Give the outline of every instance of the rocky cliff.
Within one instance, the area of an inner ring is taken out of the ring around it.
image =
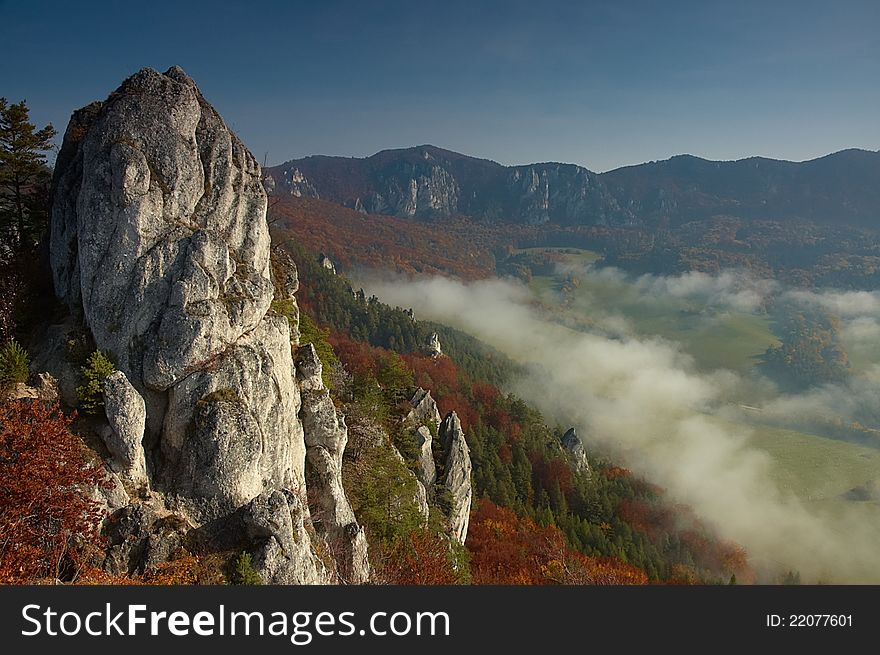
[[[562,446],[566,451],[571,460],[575,470],[588,476],[592,475],[592,471],[583,444],[578,435],[576,429],[573,427],[567,430],[563,435],[561,439]]]
[[[365,212],[431,219],[462,215],[485,219],[540,225],[549,221],[566,224],[593,222],[612,224],[629,224],[634,216],[619,207],[595,174],[579,166],[564,164],[537,164],[526,166],[508,167],[426,145],[404,150],[384,151],[366,159],[348,159],[328,157],[310,157],[267,169],[267,178],[274,192],[331,200]]]
[[[404,427],[412,431],[419,449],[415,470],[415,476],[420,489],[429,497],[440,496],[440,504],[447,516],[449,535],[463,545],[466,539],[472,500],[472,465],[469,449],[456,412],[451,412],[441,421],[439,410],[429,391],[418,387],[410,402],[412,408],[404,420]]]
[[[457,414],[453,411],[446,416],[439,427],[439,439],[444,455],[443,473],[440,482],[447,493],[449,521],[451,533],[461,544],[466,542],[473,493],[471,476],[472,467],[468,445]]]
[[[292,351],[298,337],[295,322],[269,311],[274,297],[295,306],[296,271],[273,281],[265,194],[259,165],[183,71],[175,67],[162,74],[147,68],[132,76],[105,100],[74,112],[56,163],[51,226],[51,261],[56,294],[71,309],[67,325],[55,330],[57,335],[83,328],[98,349],[108,354],[119,370],[104,385],[105,425],[99,429],[124,490],[106,502],[115,515],[108,568],[131,571],[167,554],[168,545],[197,537],[250,549],[259,572],[268,583],[363,582],[368,576],[366,540],[345,497],[340,477],[347,432],[321,381],[320,364],[311,349],[300,353],[295,366]],[[50,348],[40,359],[60,380],[70,376],[63,352]],[[174,530],[164,528],[172,515]],[[318,550],[334,557],[317,557]]]
[[[462,215],[482,220],[539,225],[547,222],[563,225],[664,226],[720,215],[749,219],[780,220],[799,218],[813,221],[873,225],[880,207],[880,152],[848,150],[800,163],[754,157],[736,161],[710,161],[686,155],[597,174],[574,164],[542,163],[511,167],[426,145],[413,148],[383,151],[363,159],[318,156],[295,160],[267,170],[274,192],[320,198],[368,212],[429,219]]]

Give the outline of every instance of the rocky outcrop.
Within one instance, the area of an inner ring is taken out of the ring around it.
[[[282,182],[283,187],[293,196],[298,197],[318,198],[320,197],[317,191],[310,181],[306,179],[300,170],[294,168],[285,172]],[[271,175],[266,177],[273,179]]]
[[[103,566],[109,572],[116,575],[139,574],[170,559],[184,547],[187,533],[192,527],[185,517],[170,512],[153,502],[145,502],[127,505],[112,513],[109,520],[105,522],[104,534],[108,547]]]
[[[105,435],[113,469],[130,482],[150,487],[150,495],[125,507],[117,542],[150,540],[153,513],[175,512],[183,530],[231,532],[250,542],[258,568],[268,582],[301,583],[327,581],[329,573],[311,545],[309,500],[321,510],[323,531],[343,541],[338,565],[351,581],[365,581],[365,543],[342,491],[339,468],[345,441],[344,421],[338,421],[326,391],[303,366],[308,402],[302,402],[290,347],[298,341],[295,267],[271,267],[265,193],[259,165],[183,71],[175,67],[162,74],[145,68],[127,80],[105,101],[74,112],[56,162],[51,225],[50,256],[56,293],[69,307],[74,330],[83,324],[97,348],[111,355],[121,373],[110,377],[105,394],[108,426]],[[67,376],[63,351],[46,354],[47,369]],[[307,443],[311,454],[313,489],[306,488]],[[287,302],[282,312],[269,311],[273,298]]]
[[[437,358],[443,355],[440,341],[438,333],[432,331],[428,336],[425,342],[425,353],[433,358]]]
[[[297,355],[297,378],[302,389],[302,401],[300,416],[304,429],[307,450],[306,463],[306,479],[314,510],[313,519],[316,530],[325,537],[331,548],[338,556],[339,573],[344,581],[356,584],[367,582],[369,575],[366,535],[357,522],[342,485],[342,460],[348,437],[344,417],[338,415],[322,379],[322,365],[312,344],[307,344],[299,348]]]
[[[321,253],[318,260],[320,265],[331,273],[335,275],[337,272],[336,267],[332,260],[327,256],[325,254]]]
[[[370,213],[390,214],[411,217],[443,217],[452,215],[457,211],[460,190],[453,176],[441,166],[427,159],[412,166],[405,163],[395,170],[384,172],[378,177],[376,190],[360,206]]]
[[[439,429],[439,438],[442,450],[445,455],[445,461],[440,482],[446,489],[449,505],[449,520],[450,534],[461,543],[465,543],[469,522],[469,517],[472,501],[472,466],[468,446],[457,414],[453,411],[444,418]]]
[[[583,444],[577,434],[576,428],[572,427],[567,430],[562,437],[561,441],[563,446],[569,455],[573,463],[575,470],[588,476],[591,475],[591,468],[587,458]]]
[[[102,436],[111,455],[110,468],[136,488],[148,487],[148,482],[144,450],[142,443],[145,431],[146,415],[146,407],[143,399],[130,383],[123,372],[117,371],[106,378],[103,385],[103,399],[108,425]]]
[[[585,224],[636,225],[641,222],[627,202],[626,194],[615,194],[598,174],[573,164],[546,163],[509,167],[488,160],[478,159],[428,145],[413,148],[383,151],[365,159],[334,157],[312,157],[291,161],[268,170],[275,184],[275,192],[296,195],[312,195],[372,213],[430,219],[457,216],[469,216],[476,219],[537,225],[550,222],[568,225]]]
[[[416,477],[424,489],[431,490],[436,481],[436,467],[433,454],[433,435],[438,429],[441,420],[438,408],[429,391],[418,388],[410,401],[412,408],[405,418],[404,425],[414,433],[419,450],[419,455],[416,468]]]
[[[248,538],[256,546],[252,565],[265,584],[278,584],[291,585],[327,583],[331,577],[319,560],[312,555],[312,545],[305,526],[308,519],[307,510],[298,496],[277,491],[258,495],[243,508],[243,520]]]
[[[429,218],[467,216],[477,220],[538,225],[548,222],[565,225],[604,225],[666,228],[714,216],[732,217],[745,221],[759,220],[790,221],[795,218],[820,223],[874,225],[880,202],[880,152],[851,149],[801,163],[754,157],[735,161],[710,161],[686,154],[597,174],[575,164],[541,163],[510,167],[428,145],[384,151],[363,159],[343,157],[306,157],[269,169],[280,193],[303,194],[304,182],[316,196],[351,207],[363,207],[369,212]],[[298,182],[286,182],[295,173]]]
[[[59,398],[59,388],[58,383],[54,377],[46,372],[36,374],[28,383],[17,383],[5,392],[5,401],[26,400],[38,400],[49,403],[56,402]]]

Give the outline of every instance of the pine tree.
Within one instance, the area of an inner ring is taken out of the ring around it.
[[[45,230],[47,215],[45,204],[41,200],[45,199],[49,174],[44,153],[52,149],[51,139],[57,134],[51,123],[39,130],[29,120],[29,110],[24,100],[15,104],[9,104],[6,98],[0,98],[0,228],[4,245],[25,247],[38,240]]]

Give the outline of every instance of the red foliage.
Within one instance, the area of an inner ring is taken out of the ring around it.
[[[363,342],[352,340],[348,335],[337,332],[330,332],[329,341],[336,355],[343,364],[348,372],[354,375],[365,375],[369,374],[376,375],[380,362],[387,356],[389,351],[379,347],[375,347]]]
[[[634,529],[646,533],[654,542],[664,535],[673,532],[676,526],[676,516],[669,507],[656,504],[650,504],[638,499],[626,499],[621,502],[617,511],[620,517]]]
[[[83,564],[83,549],[99,540],[99,505],[87,498],[88,490],[101,483],[103,473],[99,466],[84,461],[81,441],[68,431],[71,420],[56,407],[34,402],[17,401],[0,406],[0,581],[7,583],[32,583],[45,577],[73,579]]]
[[[647,584],[648,579],[645,572],[615,558],[586,556],[571,549],[561,531],[553,526],[540,526],[528,518],[520,518],[510,510],[496,505],[487,499],[482,499],[471,517],[467,546],[471,553],[471,571],[474,584],[503,584],[526,585],[553,584]]]
[[[375,576],[387,584],[406,585],[451,585],[459,582],[459,577],[454,569],[450,555],[450,545],[445,539],[423,531],[414,530],[405,538],[401,540],[391,549]]]
[[[536,489],[551,489],[557,482],[561,492],[566,495],[572,490],[572,469],[566,460],[557,457],[547,460],[539,453],[535,452],[530,454],[533,476],[533,484]]]
[[[615,479],[621,477],[632,477],[632,474],[630,470],[617,466],[613,466],[603,470],[603,475],[608,479]]]
[[[465,431],[480,420],[481,413],[464,393],[471,389],[471,383],[461,374],[453,361],[447,357],[432,358],[416,354],[403,355],[404,362],[413,373],[415,384],[430,390],[437,403],[441,416],[446,416],[451,410],[456,412]]]
[[[459,392],[459,372],[454,362],[448,357],[433,358],[416,354],[403,355],[404,360],[413,373],[416,384],[432,391],[432,395],[436,397]]]
[[[314,252],[326,252],[343,270],[358,266],[395,270],[402,273],[451,274],[464,279],[486,278],[494,274],[495,261],[491,253],[499,241],[507,241],[498,228],[478,225],[464,221],[445,221],[440,225],[375,214],[366,215],[331,202],[317,199],[278,195],[270,199],[269,217],[276,235],[272,239],[292,238]]]
[[[640,499],[629,499],[621,502],[617,510],[619,516],[635,530],[643,532],[656,544],[667,536],[675,535],[692,554],[695,563],[699,568],[723,575],[735,574],[740,583],[752,583],[756,576],[748,564],[746,552],[741,546],[717,539],[701,524],[689,507],[682,505],[662,505],[658,503],[650,503]],[[672,578],[666,582],[673,584],[692,584],[698,575],[685,567],[680,567],[672,572]]]
[[[499,390],[491,384],[476,382],[471,385],[472,394],[476,402],[485,407],[493,406],[496,402],[500,394]]]

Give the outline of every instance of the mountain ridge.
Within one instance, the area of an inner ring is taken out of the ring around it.
[[[432,220],[463,216],[481,221],[522,224],[599,225],[648,228],[661,228],[721,214],[750,219],[783,220],[794,218],[874,227],[880,217],[880,151],[851,148],[801,162],[755,157],[723,161],[709,160],[686,154],[597,173],[575,163],[548,162],[506,166],[492,160],[473,157],[427,144],[408,148],[383,150],[368,157],[352,158],[318,155],[289,161],[265,170],[269,191],[328,200],[365,212]]]

